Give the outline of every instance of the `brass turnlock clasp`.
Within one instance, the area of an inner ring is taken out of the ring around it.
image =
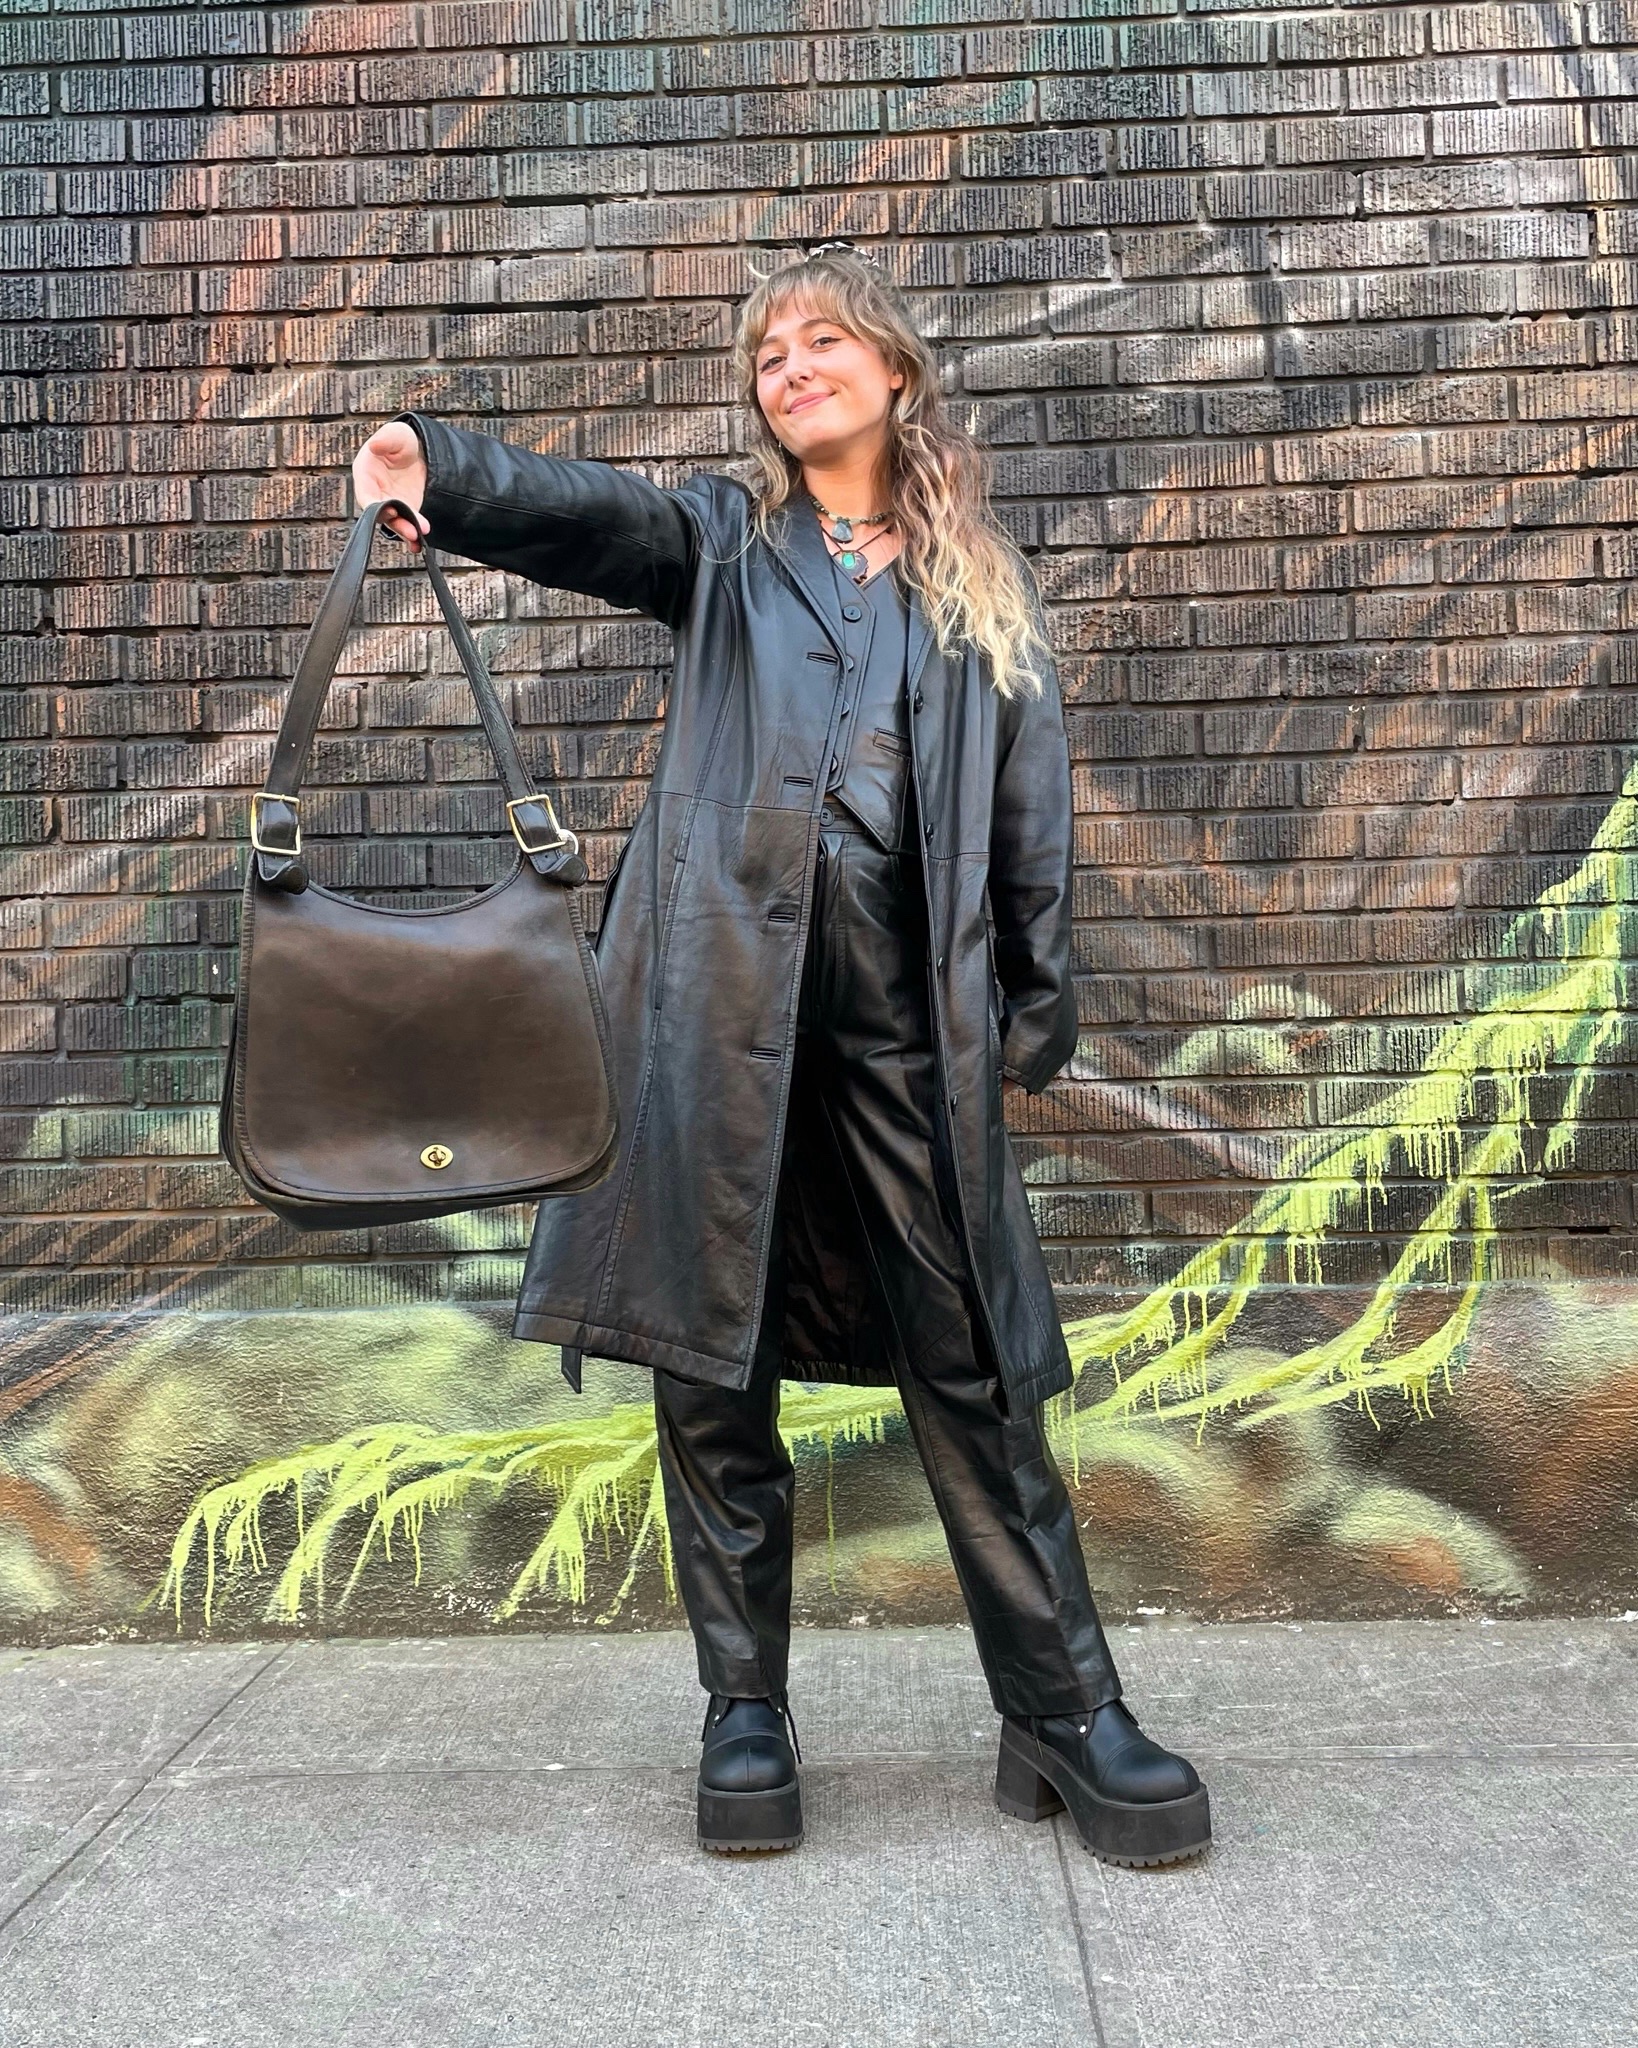
[[[424,1148],[419,1155],[422,1165],[435,1171],[444,1169],[450,1165],[454,1156],[452,1150],[446,1146],[438,1143],[433,1143]]]

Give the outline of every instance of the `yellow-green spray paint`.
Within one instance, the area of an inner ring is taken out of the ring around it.
[[[1638,773],[1633,768],[1581,865],[1513,925],[1507,946],[1524,971],[1493,970],[1502,985],[1488,1005],[1443,1033],[1424,1069],[1351,1122],[1293,1147],[1277,1180],[1238,1228],[1196,1254],[1173,1283],[1157,1290],[1130,1313],[1088,1318],[1067,1331],[1080,1380],[1091,1367],[1107,1368],[1117,1384],[1087,1406],[1072,1405],[1072,1430],[1148,1409],[1171,1420],[1246,1409],[1248,1422],[1348,1399],[1369,1407],[1372,1393],[1390,1387],[1423,1409],[1436,1376],[1448,1387],[1491,1267],[1500,1204],[1528,1184],[1525,1133],[1532,1121],[1530,1082],[1559,1072],[1563,1094],[1540,1147],[1545,1168],[1569,1166],[1587,1091],[1630,1027],[1627,1002],[1638,867]],[[1213,1378],[1212,1365],[1281,1246],[1293,1278],[1321,1281],[1324,1239],[1380,1202],[1388,1176],[1406,1165],[1438,1186],[1433,1204],[1358,1319],[1342,1332],[1289,1358]],[[1459,1300],[1436,1332],[1401,1349],[1396,1342],[1400,1306],[1412,1288],[1455,1282],[1457,1245],[1466,1248],[1467,1268]],[[1475,1119],[1481,1086],[1498,1097],[1491,1115]],[[1531,954],[1551,964],[1545,976],[1532,970]]]
[[[1549,1078],[1559,1092],[1537,1147],[1544,1170],[1569,1165],[1589,1087],[1624,1037],[1638,854],[1638,767],[1633,770],[1583,862],[1514,924],[1509,949],[1519,966],[1495,971],[1491,999],[1443,1034],[1422,1071],[1352,1119],[1291,1149],[1275,1185],[1232,1230],[1130,1311],[1088,1318],[1068,1326],[1076,1383],[1048,1412],[1053,1446],[1077,1469],[1089,1453],[1175,1484],[1199,1485],[1181,1462],[1207,1453],[1177,1442],[1163,1426],[1190,1421],[1198,1440],[1209,1418],[1233,1411],[1242,1429],[1283,1419],[1303,1433],[1317,1474],[1328,1461],[1316,1411],[1351,1401],[1376,1419],[1371,1397],[1392,1389],[1420,1414],[1462,1361],[1487,1280],[1503,1204],[1528,1183],[1533,1084]],[[191,1594],[210,1623],[221,1571],[263,1573],[273,1568],[261,1523],[272,1502],[294,1502],[295,1538],[273,1584],[268,1616],[288,1622],[324,1599],[332,1552],[344,1542],[352,1552],[342,1602],[378,1549],[385,1560],[405,1551],[418,1579],[426,1518],[467,1501],[533,1485],[554,1504],[546,1527],[496,1612],[504,1620],[535,1590],[586,1601],[588,1545],[625,1567],[606,1614],[619,1611],[646,1556],[657,1553],[670,1588],[670,1561],[650,1408],[630,1401],[590,1417],[495,1433],[387,1423],[260,1463],[199,1497],[177,1533],[163,1592],[181,1623]],[[1284,1357],[1229,1341],[1255,1291],[1283,1255],[1290,1281],[1320,1282],[1327,1236],[1372,1214],[1391,1176],[1408,1172],[1432,1185],[1428,1210],[1360,1315],[1344,1330]],[[1354,1489],[1334,1506],[1333,1528],[1430,1536],[1461,1556],[1471,1584],[1518,1592],[1521,1575],[1505,1548],[1452,1508],[1433,1531],[1426,1497],[1387,1485]],[[793,1450],[823,1448],[831,1472],[838,1443],[879,1440],[899,1405],[891,1392],[807,1387],[786,1393],[781,1426]],[[1401,1304],[1432,1284],[1457,1294],[1431,1335],[1402,1339]]]
[[[166,1590],[180,1622],[186,1574],[196,1543],[204,1549],[206,1622],[214,1599],[218,1549],[229,1569],[269,1567],[260,1521],[269,1501],[288,1495],[296,1505],[297,1541],[273,1588],[268,1613],[277,1620],[295,1620],[310,1588],[322,1602],[328,1553],[344,1525],[364,1531],[343,1595],[355,1586],[377,1543],[390,1560],[394,1545],[408,1549],[419,1579],[424,1518],[478,1493],[498,1494],[519,1483],[534,1483],[557,1501],[554,1514],[496,1612],[506,1620],[532,1590],[552,1590],[580,1603],[586,1596],[587,1542],[624,1542],[627,1568],[610,1610],[623,1605],[650,1543],[657,1541],[669,1592],[672,1587],[669,1535],[661,1505],[655,1422],[648,1404],[622,1403],[596,1416],[503,1433],[443,1433],[414,1425],[386,1424],[255,1466],[235,1482],[210,1489],[193,1508],[176,1538]],[[784,1400],[781,1428],[793,1451],[821,1447],[830,1459],[838,1442],[878,1441],[898,1399],[880,1390],[841,1387],[795,1391]]]

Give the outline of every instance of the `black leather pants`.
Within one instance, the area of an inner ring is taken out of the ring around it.
[[[953,1182],[940,1118],[930,1031],[924,900],[916,855],[885,854],[838,810],[821,835],[814,912],[803,975],[793,1089],[809,1090],[831,1130],[872,1259],[880,1311],[892,1319],[906,1364],[897,1374],[904,1411],[939,1510],[996,1709],[1006,1715],[1075,1713],[1116,1697],[1121,1689],[1087,1581],[1071,1500],[1043,1436],[1039,1410],[1009,1418],[988,1344],[970,1308],[966,1260],[953,1217]],[[680,1586],[695,1638],[701,1683],[714,1694],[784,1699],[792,1573],[792,1464],[778,1432],[780,1291],[772,1274],[757,1367],[744,1393],[686,1381],[660,1370],[654,1373],[662,1479]]]

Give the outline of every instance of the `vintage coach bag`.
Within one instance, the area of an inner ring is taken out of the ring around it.
[[[319,717],[359,599],[380,514],[409,509],[391,500],[361,513],[321,604],[288,699],[264,788],[251,800],[251,858],[245,886],[237,997],[220,1126],[220,1146],[256,1199],[299,1227],[341,1228],[424,1218],[585,1188],[605,1175],[614,1157],[617,1117],[605,1015],[576,892],[586,873],[575,836],[559,826],[549,798],[532,790],[510,723],[430,547],[420,554],[471,685],[498,768],[519,859],[508,877],[463,903],[439,909],[378,909],[313,884],[304,865],[299,787]]]

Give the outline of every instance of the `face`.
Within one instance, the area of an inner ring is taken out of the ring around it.
[[[766,330],[755,355],[757,399],[773,434],[801,463],[833,463],[876,451],[884,441],[893,394],[904,384],[903,372],[892,372],[879,349],[797,302],[782,309]]]

